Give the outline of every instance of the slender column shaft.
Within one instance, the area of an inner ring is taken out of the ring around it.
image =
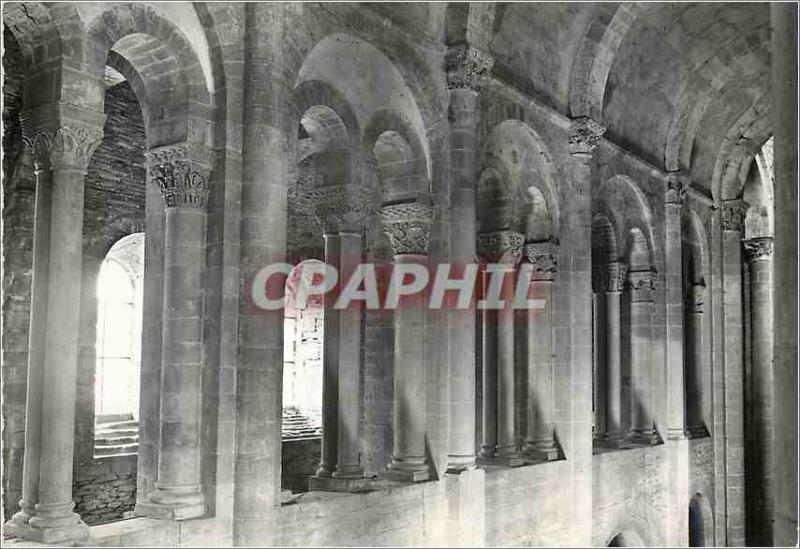
[[[39,501],[35,507],[37,516],[30,518],[30,525],[43,528],[79,525],[80,518],[73,512],[72,489],[72,477],[74,442],[74,426],[78,341],[78,319],[80,299],[82,257],[83,197],[85,168],[61,167],[53,169],[52,203],[49,248],[49,264],[47,300],[47,338],[38,345],[44,345],[44,370],[42,396],[42,416],[39,485]]]
[[[593,438],[601,441],[606,430],[606,345],[605,322],[605,297],[603,293],[593,292],[593,351],[594,395],[594,423]]]
[[[340,326],[339,311],[333,308],[335,297],[329,294],[324,297],[323,338],[323,374],[321,459],[316,474],[321,477],[330,477],[335,470],[338,455],[339,359],[339,332]],[[328,265],[338,270],[341,251],[341,241],[338,234],[325,234],[325,260]]]
[[[339,478],[359,478],[363,476],[363,470],[359,462],[360,385],[361,323],[361,301],[355,301],[339,312],[339,334],[338,431],[338,461],[333,476]],[[343,232],[340,236],[340,288],[348,281],[361,260],[361,232]]]
[[[533,309],[528,311],[528,387],[526,452],[548,459],[555,459],[556,449],[554,437],[553,410],[554,404],[553,400],[552,297],[553,282],[549,280],[537,280],[532,282],[534,296],[544,301],[545,309]]]
[[[698,285],[692,285],[687,303],[685,332],[686,336],[686,352],[685,356],[686,366],[686,406],[687,426],[689,433],[693,436],[703,436],[706,432],[702,410],[703,392],[703,295],[705,287]]]
[[[497,317],[497,311],[487,308],[482,311],[482,391],[483,395],[482,404],[482,441],[480,454],[482,458],[490,458],[494,456],[497,443]],[[485,296],[489,281],[489,274],[485,271],[482,276]]]
[[[509,265],[504,274],[501,295],[506,305],[497,311],[497,454],[502,457],[511,457],[517,455],[517,446],[515,424],[515,405],[514,312],[512,305],[515,277],[515,269]]]
[[[631,302],[631,349],[630,353],[632,378],[631,385],[631,419],[630,438],[637,442],[652,443],[656,440],[652,412],[652,325],[653,303],[650,297],[644,299],[637,296],[634,289]]]
[[[773,534],[771,521],[773,513],[774,483],[773,477],[774,459],[773,405],[774,395],[773,384],[772,267],[772,239],[767,237],[744,240],[745,255],[749,265],[750,280],[751,344],[752,361],[751,380],[752,439],[748,441],[751,446],[753,459],[747,462],[755,470],[748,471],[756,481],[752,483],[756,491],[752,498],[755,504],[756,540],[750,540],[766,545],[772,544]]]
[[[44,357],[46,330],[49,254],[52,190],[52,171],[47,170],[36,170],[36,185],[33,256],[33,273],[31,294],[30,327],[28,350],[25,438],[22,491],[22,498],[19,503],[21,509],[13,518],[14,522],[25,523],[34,513],[34,507],[39,499],[39,475],[41,444],[41,424]]]
[[[620,297],[621,293],[617,291],[609,291],[605,293],[606,303],[606,332],[607,336],[606,345],[606,382],[607,386],[606,403],[606,440],[617,440],[622,434],[621,371],[621,362]]]
[[[681,172],[669,173],[666,179],[667,188],[665,210],[665,228],[666,236],[665,243],[666,317],[666,334],[668,398],[667,435],[670,439],[679,439],[685,437],[685,403],[684,392],[685,386],[684,373],[683,298],[681,223],[681,212],[683,199],[689,182]]]
[[[404,473],[412,473],[411,480],[426,480],[429,475],[425,449],[425,359],[423,348],[425,329],[425,302],[423,297],[418,294],[401,301],[394,313],[394,328],[395,332],[394,347],[394,409],[393,458],[389,468]],[[403,254],[394,256],[395,264],[411,263],[424,264],[426,257],[421,255]]]
[[[203,274],[206,215],[203,210],[187,207],[171,207],[166,210],[162,372],[161,405],[161,435],[157,486],[150,498],[154,502],[164,504],[202,505],[204,499],[201,490],[201,428],[202,346]]]

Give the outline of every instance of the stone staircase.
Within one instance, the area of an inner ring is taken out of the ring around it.
[[[308,417],[302,413],[296,408],[293,407],[283,408],[282,425],[282,440],[293,440],[313,438],[321,436],[321,426],[318,419]]]
[[[137,420],[130,414],[110,414],[97,417],[95,423],[94,457],[98,458],[103,457],[133,455],[138,454],[139,425]]]

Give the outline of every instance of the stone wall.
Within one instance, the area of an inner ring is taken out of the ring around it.
[[[133,511],[136,499],[136,455],[133,456],[122,456],[97,459],[93,464],[80,467],[75,471],[73,492],[75,503],[75,509],[88,525],[97,525],[124,519],[124,514]]]
[[[308,492],[308,477],[314,475],[319,463],[321,438],[308,438],[295,440],[283,440],[282,445],[282,453],[281,457],[282,465],[282,489],[291,491],[295,493]]]

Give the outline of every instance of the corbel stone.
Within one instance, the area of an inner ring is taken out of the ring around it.
[[[687,313],[703,313],[704,307],[704,298],[705,286],[700,284],[694,284],[690,286],[686,299]]]
[[[666,177],[666,185],[665,200],[667,204],[678,205],[678,206],[682,205],[687,195],[690,184],[688,176],[682,172],[677,171],[675,172],[669,172]]]
[[[389,240],[395,255],[427,255],[431,229],[434,213],[432,206],[416,202],[392,204],[383,206],[380,213],[384,232]]]
[[[630,292],[632,302],[652,302],[654,299],[653,293],[655,289],[655,271],[652,269],[644,270],[629,270],[627,274],[626,287]]]
[[[606,131],[605,127],[589,117],[579,117],[572,120],[572,125],[568,141],[569,153],[575,155],[579,155],[590,156],[599,143],[601,138]]]
[[[489,75],[494,64],[494,58],[487,53],[467,45],[459,45],[449,48],[445,56],[445,70],[448,89],[469,89],[476,92],[480,91],[483,79]]]

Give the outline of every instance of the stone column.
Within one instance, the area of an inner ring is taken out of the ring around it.
[[[616,260],[603,265],[595,266],[593,270],[594,286],[604,292],[605,326],[605,402],[606,406],[604,443],[612,446],[617,445],[621,442],[624,436],[622,424],[622,399],[620,298],[627,269],[626,265]]]
[[[48,543],[63,543],[85,538],[89,530],[73,510],[72,491],[80,297],[82,277],[82,246],[84,181],[88,164],[95,149],[102,141],[103,114],[66,105],[57,105],[26,112],[23,116],[25,139],[33,152],[37,175],[37,193],[36,202],[28,388],[21,510],[6,527],[6,531],[23,538]]]
[[[633,443],[650,445],[658,443],[658,436],[655,430],[653,418],[652,403],[653,378],[652,373],[652,353],[654,272],[648,268],[647,270],[629,270],[626,283],[630,294],[630,327],[631,395],[631,424],[628,441]]]
[[[205,503],[201,485],[201,441],[203,346],[203,323],[206,211],[214,154],[201,146],[182,143],[149,150],[147,154],[149,184],[157,185],[166,204],[162,372],[160,401],[161,409],[161,427],[157,481],[147,500],[137,504],[136,513],[140,515],[179,520],[202,516],[205,512]]]
[[[751,418],[753,438],[748,441],[754,460],[748,460],[748,464],[756,465],[755,469],[746,472],[757,480],[752,484],[757,490],[752,496],[755,505],[757,542],[766,545],[772,544],[773,535],[772,524],[774,488],[772,472],[774,465],[773,399],[773,341],[772,260],[773,238],[761,237],[743,240],[744,255],[749,267],[750,277],[751,346],[752,364],[750,385],[752,402],[752,414]]]
[[[689,184],[685,175],[680,172],[667,174],[666,184],[665,203],[665,256],[667,347],[668,397],[668,406],[667,437],[671,439],[681,439],[686,436],[685,427],[684,373],[683,296],[682,248],[681,225],[681,209]]]
[[[604,439],[606,420],[606,367],[605,296],[603,291],[593,286],[592,300],[593,322],[593,405],[594,412],[593,431],[593,441],[600,442]]]
[[[531,309],[527,311],[528,392],[527,397],[527,431],[523,450],[526,457],[535,461],[551,461],[558,458],[558,449],[554,439],[553,328],[553,285],[557,272],[559,258],[556,244],[551,242],[526,243],[524,250],[526,259],[534,266],[531,292],[534,298],[543,300],[545,309]]]
[[[797,49],[797,4],[780,2],[771,3],[772,53],[772,110],[774,134],[774,206],[775,210],[774,259],[774,277],[775,299],[780,306],[774,307],[774,410],[775,502],[773,518],[774,544],[778,546],[797,545],[798,509],[797,441],[798,425],[798,344],[797,333],[798,298],[797,289],[798,267],[798,236],[797,229],[798,209],[797,134],[798,130],[797,91],[798,54]]]
[[[354,490],[363,488],[367,481],[359,459],[359,424],[361,409],[360,374],[361,338],[361,302],[353,302],[345,310],[334,309],[332,305],[360,262],[362,250],[362,236],[369,198],[355,186],[334,185],[315,189],[310,193],[316,216],[324,231],[326,263],[336,268],[339,273],[338,291],[328,293],[325,297],[325,326],[323,351],[323,435],[320,466],[315,477],[310,478],[310,488],[316,490]]]
[[[744,366],[742,284],[742,270],[741,244],[743,221],[746,207],[741,200],[725,200],[722,204],[721,226],[722,230],[723,290],[723,337],[724,377],[725,465],[727,473],[724,480],[726,489],[726,504],[728,512],[727,525],[727,545],[745,545],[744,454],[745,450],[744,415]]]
[[[707,432],[703,417],[703,326],[705,285],[693,284],[689,288],[686,300],[685,322],[686,346],[685,358],[686,366],[686,405],[687,427],[688,432],[691,437],[700,437],[705,436]]]
[[[425,392],[426,364],[424,350],[426,315],[426,301],[423,295],[404,296],[394,313],[394,383],[393,450],[392,460],[385,474],[387,478],[408,482],[419,482],[431,478],[426,456],[425,440],[426,404]],[[388,238],[393,250],[395,264],[426,264],[431,225],[433,218],[433,207],[418,203],[403,203],[384,206],[381,211],[384,232]]]
[[[450,159],[452,179],[450,256],[454,264],[465,265],[474,261],[476,234],[476,192],[479,168],[478,163],[479,155],[478,130],[480,119],[479,96],[482,77],[491,70],[493,59],[486,53],[465,45],[450,48],[445,59],[447,82],[450,95],[449,115],[450,125]],[[472,303],[468,309],[456,309],[449,312],[450,324],[449,340],[450,350],[448,377],[449,422],[447,471],[454,472],[475,468],[475,309]]]
[[[484,425],[489,427],[484,429],[484,435],[492,435],[491,423],[494,423],[496,439],[493,453],[490,438],[485,438],[482,444],[481,455],[481,464],[489,466],[515,467],[523,464],[517,445],[515,422],[515,405],[514,316],[513,301],[516,267],[522,255],[523,235],[512,231],[506,231],[479,234],[479,254],[490,262],[501,265],[503,269],[492,272],[493,277],[502,277],[499,294],[504,306],[483,317],[488,323],[496,319],[496,325],[485,328],[486,337],[491,337],[494,331],[494,356],[485,356],[487,364],[484,368],[484,399],[495,405],[494,409],[484,405]]]

